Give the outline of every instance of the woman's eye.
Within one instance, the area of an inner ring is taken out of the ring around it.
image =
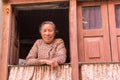
[[[53,30],[49,30],[49,32],[53,32]]]
[[[41,32],[53,32],[55,30],[44,30]]]
[[[42,32],[47,32],[47,30],[43,30]]]
[[[47,32],[47,30],[43,31],[46,32]]]

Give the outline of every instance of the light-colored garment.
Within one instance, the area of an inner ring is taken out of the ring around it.
[[[51,67],[49,66],[31,66],[33,67],[29,66],[20,66],[22,67],[18,66],[14,66],[10,67],[10,71],[9,75],[8,80],[72,80],[72,72],[71,65],[67,64],[63,65],[61,65],[55,70],[51,69]],[[119,80],[119,78],[117,79]]]
[[[19,59],[19,65],[26,65],[25,60],[26,59]]]
[[[41,64],[39,60],[44,59],[52,59],[58,62],[58,64],[61,64],[65,62],[66,60],[66,50],[63,40],[59,38],[60,39],[54,39],[54,41],[52,43],[48,44],[45,43],[42,39],[38,39],[34,44],[29,53],[26,59],[26,64],[29,65],[40,65]]]

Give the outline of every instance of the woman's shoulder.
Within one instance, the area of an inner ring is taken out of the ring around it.
[[[35,44],[41,44],[42,43],[42,39],[37,39],[35,42]]]
[[[55,41],[55,43],[59,43],[64,42],[62,38],[56,38]]]
[[[39,42],[43,40],[42,39],[38,39],[35,41]]]

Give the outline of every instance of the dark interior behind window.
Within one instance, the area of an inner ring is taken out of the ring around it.
[[[58,38],[62,38],[64,40],[66,48],[67,48],[67,61],[65,62],[70,62],[70,58],[69,45],[69,13],[68,9],[46,9],[44,10],[22,10],[18,11],[17,18],[16,16],[17,20],[17,25],[19,34],[20,44],[19,54],[19,58],[24,59],[25,59],[29,52],[29,51],[33,45],[33,44],[35,41],[36,40],[42,37],[40,35],[39,32],[39,26],[42,22],[47,20],[52,21],[56,24],[57,30],[60,32],[55,36]]]

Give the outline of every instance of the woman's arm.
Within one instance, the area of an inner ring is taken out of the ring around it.
[[[53,58],[52,59],[52,60],[58,62],[56,63],[61,64],[65,63],[66,59],[66,49],[64,43],[62,39],[59,39],[56,47],[56,51]]]
[[[40,65],[45,64],[45,60],[39,60],[38,57],[38,47],[39,41],[37,40],[34,44],[29,53],[27,57],[26,58],[26,65]]]

